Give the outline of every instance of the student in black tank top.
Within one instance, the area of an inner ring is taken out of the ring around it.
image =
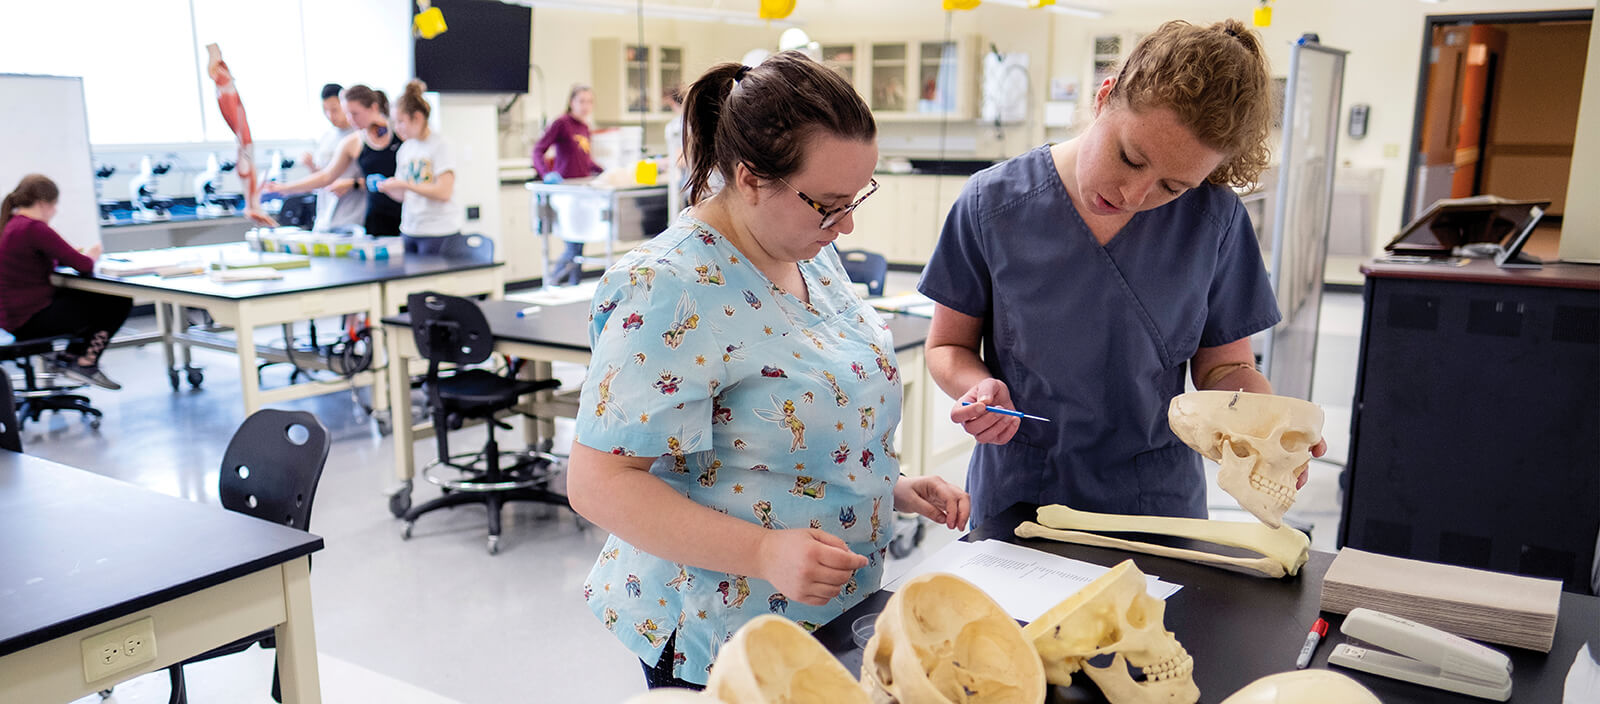
[[[372,235],[400,235],[401,204],[374,188],[369,188],[365,230]],[[378,175],[384,178],[393,178],[396,172],[397,164],[396,154],[403,140],[384,127],[389,141],[386,146],[376,149],[364,141],[357,161],[361,170],[367,176]],[[373,182],[369,179],[362,187],[366,187]]]
[[[340,95],[350,123],[358,130],[345,138],[332,162],[316,173],[301,180],[286,184],[266,183],[263,192],[296,193],[331,187],[342,194],[350,189],[359,189],[368,193],[368,206],[363,227],[368,235],[399,235],[401,208],[400,203],[368,186],[366,176],[394,177],[396,169],[396,153],[402,141],[388,127],[387,116],[389,109],[388,100],[384,93],[362,85],[355,85],[345,89]],[[338,178],[353,159],[358,164],[364,175],[351,179]]]

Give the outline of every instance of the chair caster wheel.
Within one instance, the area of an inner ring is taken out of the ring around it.
[[[204,376],[202,371],[198,369],[189,369],[186,374],[186,378],[192,389],[199,389],[204,381]]]
[[[412,535],[413,522],[406,522],[402,527],[401,532],[401,536],[403,540],[409,540]]]
[[[411,490],[408,486],[389,496],[389,509],[395,518],[402,518],[412,506]]]
[[[487,539],[487,550],[490,555],[497,555],[499,550],[499,536],[489,536]]]
[[[168,372],[170,388],[175,392],[179,391],[181,387],[181,376],[179,371],[175,369],[169,369]]]
[[[110,698],[113,692],[112,688],[97,691],[100,699],[103,700]]]

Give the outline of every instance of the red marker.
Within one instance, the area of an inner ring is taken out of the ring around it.
[[[1319,617],[1312,626],[1297,659],[1296,669],[1304,669],[1309,665],[1317,645],[1322,637],[1326,635],[1328,625],[1326,621]]]

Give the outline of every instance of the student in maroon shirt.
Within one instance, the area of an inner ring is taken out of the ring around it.
[[[590,129],[587,122],[593,113],[593,92],[588,86],[577,84],[572,87],[566,112],[551,123],[533,150],[534,167],[539,176],[546,181],[593,177],[603,170],[591,158]],[[576,259],[581,256],[584,243],[569,241],[554,270],[546,273],[556,281],[567,279],[574,285],[581,279],[581,269]],[[547,159],[546,154],[553,146],[554,160]]]
[[[54,287],[49,278],[56,267],[64,265],[83,273],[91,273],[102,248],[97,244],[80,253],[47,225],[56,213],[59,189],[48,177],[30,173],[0,204],[0,326],[20,341],[66,334],[73,337],[65,350],[52,361],[59,373],[112,390],[122,388],[99,369],[98,358],[127,317],[133,304],[129,298]]]

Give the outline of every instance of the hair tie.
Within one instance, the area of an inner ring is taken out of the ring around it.
[[[1232,28],[1225,28],[1225,33],[1231,37],[1238,38],[1238,32]]]
[[[734,81],[742,81],[751,69],[749,66],[741,65],[734,75]]]

